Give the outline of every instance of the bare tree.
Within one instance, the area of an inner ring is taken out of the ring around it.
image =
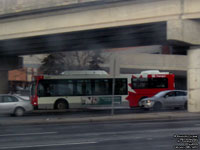
[[[74,52],[70,52],[54,53],[49,55],[45,58],[42,60],[42,64],[40,68],[39,67],[39,71],[45,74],[59,74],[64,71],[67,70],[97,70],[101,69],[100,64],[104,63],[104,59],[102,55],[102,51],[76,51]]]

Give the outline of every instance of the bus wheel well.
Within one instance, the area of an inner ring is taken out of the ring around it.
[[[54,109],[60,109],[58,110],[65,109],[69,109],[69,104],[67,100],[62,98],[61,99],[57,99],[55,103],[54,104]]]

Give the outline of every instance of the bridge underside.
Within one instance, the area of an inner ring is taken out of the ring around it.
[[[11,39],[9,40],[0,40],[0,55],[21,55],[46,53],[63,51],[86,50],[92,50],[106,48],[128,47],[130,46],[153,45],[158,45],[171,44],[167,40],[167,22],[160,22],[158,23],[152,23],[136,25],[128,26],[117,27],[98,29],[90,30],[75,32],[61,33],[57,34],[45,35],[31,37]]]

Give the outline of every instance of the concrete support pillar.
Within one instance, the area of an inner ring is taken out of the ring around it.
[[[3,94],[8,93],[8,70],[0,70],[0,94]]]
[[[191,50],[188,51],[188,84],[188,111],[191,112],[200,112],[200,47],[199,49],[195,49]]]

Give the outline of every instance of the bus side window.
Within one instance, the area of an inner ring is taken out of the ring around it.
[[[85,87],[84,95],[91,95],[92,93],[91,84],[91,80],[85,80],[85,82],[84,89]]]
[[[92,91],[91,84],[91,80],[87,80],[81,79],[79,80],[77,80],[75,85],[74,83],[75,88],[74,86],[75,92],[74,94],[77,95],[83,96],[87,95],[91,95],[92,93],[91,89]]]
[[[111,88],[109,84],[109,80],[107,79],[94,79],[93,83],[93,87],[95,87],[91,90],[93,90],[92,94],[95,95],[109,95],[110,90],[108,89]]]
[[[115,94],[118,95],[122,95],[127,94],[127,85],[126,87],[127,83],[127,80],[121,79],[116,79],[115,86]]]
[[[166,78],[150,78],[149,80],[149,84],[150,88],[168,88],[168,79]]]
[[[77,80],[75,86],[75,95],[83,95],[83,80]]]

